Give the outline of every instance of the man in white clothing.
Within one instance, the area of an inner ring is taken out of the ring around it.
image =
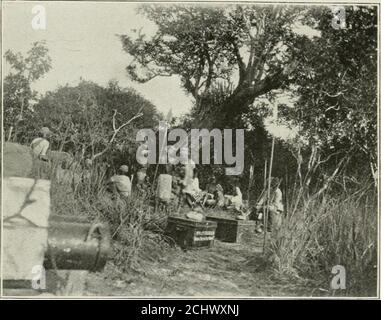
[[[284,210],[282,199],[282,193],[279,187],[281,181],[276,177],[272,177],[270,181],[270,198],[268,201],[268,190],[265,189],[261,197],[256,206],[257,211],[262,213],[261,217],[267,206],[268,217],[268,221],[267,226],[269,233],[274,229],[278,230],[280,228],[282,221],[282,217]],[[261,227],[257,231],[261,231]]]
[[[40,130],[41,137],[35,138],[32,142],[30,146],[34,155],[41,160],[46,161],[48,161],[47,154],[50,144],[48,140],[47,139],[48,137],[51,133],[49,129],[50,128],[44,127]]]

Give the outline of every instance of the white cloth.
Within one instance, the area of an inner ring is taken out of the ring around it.
[[[231,203],[234,207],[238,209],[241,208],[242,204],[243,204],[243,200],[242,193],[239,187],[237,187],[235,188],[236,192],[236,195],[231,198]]]
[[[131,195],[131,182],[129,178],[125,175],[115,175],[111,177],[110,180],[116,187],[116,188],[120,194],[127,197]]]
[[[192,194],[195,192],[194,187],[194,169],[195,165],[193,161],[194,160],[188,160],[188,164],[184,164],[184,177],[183,182],[182,182],[184,187],[183,192],[186,193]]]
[[[43,138],[36,138],[32,141],[31,146],[32,150],[35,156],[39,157],[40,156],[46,156],[48,148],[49,148],[49,141]]]
[[[185,179],[193,179],[194,175],[195,164],[193,160],[189,159],[191,160],[188,160],[188,163],[184,164],[185,175]]]
[[[197,177],[193,179],[193,181],[192,185],[195,192],[200,192],[202,191],[199,186],[199,180]]]

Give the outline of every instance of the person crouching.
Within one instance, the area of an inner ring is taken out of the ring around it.
[[[128,198],[131,194],[131,181],[129,177],[127,176],[129,169],[130,168],[126,165],[122,165],[119,169],[119,174],[117,174],[113,175],[110,179],[110,184],[114,186],[114,190],[123,198]]]

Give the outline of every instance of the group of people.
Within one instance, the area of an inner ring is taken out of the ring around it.
[[[193,204],[197,204],[203,207],[214,208],[227,209],[227,210],[231,209],[238,213],[242,213],[245,209],[242,193],[237,183],[232,183],[231,188],[232,194],[225,193],[223,188],[221,184],[217,183],[215,176],[212,176],[211,180],[206,186],[205,190],[202,190],[199,185],[199,180],[196,172],[194,179],[190,179],[188,186],[187,184],[183,191],[185,193],[188,203]]]
[[[172,176],[172,193],[171,200],[176,200],[179,207],[186,205],[190,210],[203,212],[205,208],[226,210],[231,212],[238,219],[246,219],[250,216],[257,221],[256,230],[259,233],[263,233],[265,221],[265,216],[267,217],[266,221],[267,229],[270,232],[280,227],[284,210],[282,198],[282,193],[280,189],[280,179],[276,177],[270,178],[270,184],[265,184],[270,186],[270,190],[266,187],[258,199],[254,207],[250,207],[249,203],[243,199],[243,195],[238,183],[238,179],[232,178],[230,184],[230,192],[225,193],[221,184],[217,183],[215,176],[212,176],[205,189],[201,189],[197,171],[193,162],[189,159],[188,163],[178,166],[178,170],[171,169],[166,172]]]
[[[226,194],[221,184],[217,183],[215,176],[212,176],[209,182],[204,190],[201,189],[197,172],[193,161],[189,159],[185,163],[178,166],[168,165],[166,169],[166,175],[171,176],[170,184],[165,187],[171,189],[165,193],[171,196],[161,200],[168,203],[175,202],[178,210],[182,207],[187,206],[190,210],[202,212],[205,208],[212,208],[226,210],[230,210],[235,213],[237,218],[245,219],[250,215],[250,211],[255,210],[254,219],[258,221],[256,231],[260,233],[263,232],[265,216],[268,217],[267,222],[268,231],[272,231],[273,228],[279,228],[284,210],[282,199],[282,193],[280,189],[280,181],[277,177],[271,178],[270,185],[270,190],[266,188],[262,193],[254,208],[250,208],[248,203],[243,200],[243,196],[237,181],[233,179],[231,186],[231,194]],[[118,171],[108,180],[109,190],[112,190],[122,198],[127,198],[131,196],[133,176],[129,177],[129,167],[124,164],[119,167]],[[34,155],[42,161],[49,161],[47,153],[50,145],[48,139],[51,134],[50,128],[44,127],[40,131],[40,136],[34,139],[31,144],[31,148]],[[148,188],[146,167],[142,167],[136,173],[136,189],[139,194],[145,193]],[[57,171],[57,179],[72,181],[72,176],[68,177],[68,172],[74,172],[73,168],[63,168]],[[91,159],[86,159],[84,167],[81,169],[83,178],[89,177],[92,164]],[[156,197],[160,198],[159,193]]]
[[[200,188],[200,184],[195,164],[191,159],[186,159],[188,160],[176,165],[166,165],[166,173],[162,175],[168,177],[166,185],[160,183],[161,180],[159,176],[158,196],[161,202],[168,203],[176,203],[177,211],[184,207],[195,211],[203,211],[204,208],[219,208],[234,209],[238,212],[242,212],[244,208],[242,193],[238,185],[234,185],[233,191],[232,195],[225,194],[222,186],[216,182],[216,178],[213,176],[211,180],[204,190]],[[160,192],[160,188],[170,189],[169,192]]]
[[[173,203],[178,212],[182,208],[186,212],[190,211],[203,212],[205,208],[226,210],[233,212],[237,219],[245,219],[250,216],[257,221],[256,228],[256,232],[262,233],[264,229],[265,219],[266,214],[267,230],[270,232],[280,227],[284,210],[282,198],[282,193],[280,189],[280,179],[276,177],[272,177],[269,184],[270,190],[266,188],[259,197],[254,208],[250,208],[248,203],[244,199],[236,178],[231,179],[231,194],[224,193],[224,188],[218,183],[213,175],[204,190],[200,188],[200,184],[195,164],[190,158],[187,163],[175,166],[171,165],[166,165],[166,173],[161,175],[170,177],[168,184],[162,186],[166,189],[165,196],[161,197],[161,193],[157,192],[156,197],[167,205]],[[112,176],[110,182],[114,183],[116,190],[121,196],[126,197],[130,196],[132,183],[127,175],[128,171],[128,166],[124,165],[119,168],[119,174]],[[147,179],[146,168],[142,168],[137,171],[136,176],[137,179],[136,188],[139,193],[148,188]],[[159,178],[158,192],[160,188],[160,176]]]

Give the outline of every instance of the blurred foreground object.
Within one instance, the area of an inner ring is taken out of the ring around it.
[[[33,157],[30,148],[12,143],[5,143],[4,149],[3,211],[3,293],[7,296],[29,296],[49,293],[63,295],[83,295],[87,271],[99,271],[103,269],[107,261],[110,248],[110,242],[109,231],[106,225],[99,223],[91,224],[76,217],[56,216],[51,215],[50,181],[46,179],[38,179],[33,177],[33,167],[40,162]]]

